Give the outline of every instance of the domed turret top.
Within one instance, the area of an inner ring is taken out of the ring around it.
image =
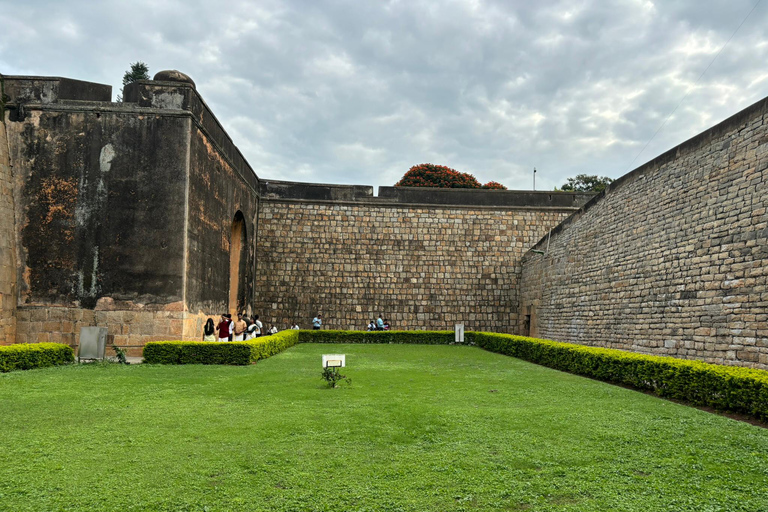
[[[193,88],[195,88],[195,84],[193,80],[187,75],[177,70],[164,70],[160,71],[154,75],[153,80],[158,81],[178,82],[191,84]]]

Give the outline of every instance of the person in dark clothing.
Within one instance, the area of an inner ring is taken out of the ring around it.
[[[204,327],[203,337],[202,340],[205,341],[216,341],[215,334],[216,329],[212,318],[208,318],[208,319]]]

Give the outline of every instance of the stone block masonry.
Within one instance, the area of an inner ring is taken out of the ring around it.
[[[77,351],[81,326],[95,326],[106,327],[108,331],[106,356],[115,355],[111,347],[116,346],[123,348],[129,356],[141,356],[144,344],[150,341],[159,341],[171,339],[182,339],[186,314],[182,311],[172,311],[165,309],[131,310],[123,305],[113,305],[106,301],[95,309],[67,307],[19,307],[17,314],[18,318],[16,342],[21,343],[53,342],[67,344]]]
[[[94,325],[108,328],[109,343],[127,348],[129,355],[139,355],[146,341],[173,339],[200,339],[205,318],[230,310],[251,308],[258,179],[190,82],[140,81],[125,87],[125,103],[110,103],[111,87],[55,77],[4,77],[9,95],[0,142],[0,286],[2,292],[0,340],[11,342],[55,341],[77,346],[80,327]]]
[[[527,253],[522,262],[519,331],[550,339],[728,364],[768,368],[768,145],[768,100],[763,100],[657,158],[615,182],[602,197],[597,198],[554,231],[548,245],[542,240],[535,248],[547,254]]]
[[[346,202],[267,199],[262,201],[259,224],[255,309],[265,323],[287,329],[294,321],[306,329],[317,312],[324,314],[326,328],[335,329],[362,329],[380,314],[389,319],[393,329],[452,329],[454,323],[464,322],[467,328],[511,333],[517,326],[517,294],[521,255],[537,240],[572,212],[574,207],[539,207],[519,208],[391,204],[377,203],[372,199]]]
[[[112,103],[110,86],[53,77],[1,77],[5,90],[0,127],[0,343],[54,341],[76,345],[80,326],[107,326],[111,342],[138,356],[144,343],[157,339],[199,339],[205,319],[241,309],[261,315],[262,322],[284,328],[297,321],[304,328],[319,311],[329,328],[360,329],[382,313],[395,329],[448,329],[460,321],[469,329],[530,334],[558,340],[768,369],[768,99],[762,101],[617,180],[596,200],[590,194],[381,187],[375,197],[371,187],[266,181],[258,178],[188,78],[179,73],[161,73],[159,79],[128,84],[123,103]]]
[[[0,344],[10,344],[14,342],[16,335],[16,246],[14,218],[14,207],[12,177],[8,151],[8,145],[3,113],[3,79],[0,75]]]

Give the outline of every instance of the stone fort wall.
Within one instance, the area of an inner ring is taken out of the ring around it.
[[[0,74],[0,345],[14,343],[16,335],[16,247],[14,223],[14,204],[12,190],[12,177],[8,151],[9,147],[7,140],[3,113],[4,109],[4,80]]]
[[[265,323],[287,329],[294,321],[309,329],[311,319],[320,311],[327,329],[364,329],[368,322],[383,313],[394,329],[452,329],[455,323],[465,323],[467,329],[514,332],[518,319],[517,295],[522,255],[536,241],[592,196],[588,194],[523,193],[496,191],[431,190],[380,188],[379,197],[373,197],[371,187],[348,187],[269,182],[263,189],[257,255],[255,310]]]
[[[434,190],[382,187],[376,197],[371,187],[260,181],[190,82],[142,81],[125,88],[126,103],[111,103],[109,86],[52,77],[5,77],[0,128],[0,343],[55,341],[77,346],[80,326],[107,326],[110,342],[138,356],[145,342],[157,339],[199,339],[204,319],[238,308],[260,314],[264,322],[284,328],[295,321],[305,328],[319,311],[329,328],[358,329],[382,313],[398,329],[445,329],[460,321],[469,329],[529,334],[552,339],[768,369],[768,209],[766,168],[768,164],[767,98],[621,178],[600,196],[560,193],[466,190]]]
[[[609,190],[552,232],[550,240],[541,240],[535,249],[546,253],[527,252],[522,262],[519,330],[543,338],[721,363],[768,368],[768,98],[651,161],[612,184]]]
[[[253,239],[258,201],[257,178],[190,82],[139,81],[126,87],[124,103],[111,103],[111,87],[63,78],[5,76],[6,103],[1,147],[0,162],[0,213],[10,208],[10,215],[0,215],[0,288],[3,292],[2,332],[16,324],[12,336],[2,334],[5,342],[63,342],[77,348],[81,326],[107,327],[109,344],[125,348],[130,355],[139,355],[146,341],[170,339],[199,339],[205,317],[236,309],[251,309],[254,251],[243,239]],[[233,245],[232,232],[241,235]],[[238,270],[229,272],[233,260]],[[2,271],[14,269],[9,277]]]

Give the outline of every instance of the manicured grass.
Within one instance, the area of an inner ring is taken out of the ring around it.
[[[159,510],[163,511],[288,510],[388,511],[509,510],[572,511],[763,511],[768,509],[768,430],[624,389],[464,346],[366,345],[323,345],[303,344],[252,366],[76,366],[0,374],[0,510]],[[330,391],[320,379],[320,354],[346,353],[352,385]]]

